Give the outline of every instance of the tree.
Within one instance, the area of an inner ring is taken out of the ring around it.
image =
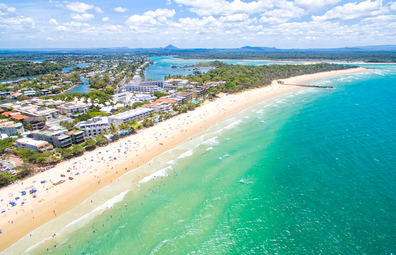
[[[120,130],[127,130],[128,129],[128,125],[123,123],[119,125]]]
[[[67,148],[63,150],[61,155],[65,158],[69,158],[73,156],[73,152],[74,153],[72,148]]]
[[[132,108],[135,109],[140,107],[144,104],[141,102],[136,102],[132,104]]]
[[[147,118],[143,120],[143,127],[148,127],[153,125],[153,122],[149,119]]]
[[[108,141],[103,135],[99,134],[100,135],[95,136],[96,141],[99,146],[103,145],[108,143]]]
[[[189,103],[187,104],[188,110],[194,110],[196,107],[196,105],[192,103]]]
[[[72,146],[73,154],[77,155],[81,155],[84,151],[85,149],[80,145],[74,145]]]
[[[118,129],[117,128],[113,123],[112,123],[109,128],[110,134],[115,135],[113,134],[117,134]]]
[[[85,141],[85,144],[86,146],[91,148],[95,146],[97,142],[96,141],[92,139],[89,139]]]

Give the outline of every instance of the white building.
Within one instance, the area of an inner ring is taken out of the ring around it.
[[[160,90],[160,88],[154,85],[147,85],[133,84],[129,84],[125,86],[126,91],[134,92],[145,93],[153,93]]]
[[[109,129],[111,122],[111,118],[107,117],[98,116],[86,121],[79,122],[75,127],[79,128],[80,130],[84,132],[84,137],[87,138],[91,138],[96,135],[103,134],[104,129]]]
[[[173,111],[173,108],[171,104],[164,102],[156,101],[151,104],[145,104],[141,107],[145,108],[152,109],[157,113],[161,112],[162,113],[167,113]]]
[[[44,152],[44,151],[53,149],[53,146],[46,141],[36,140],[29,138],[22,138],[17,140],[16,140],[14,144],[13,144],[16,149],[20,150],[24,148],[28,149],[32,149],[40,152]]]
[[[124,103],[125,103],[132,97],[132,93],[128,92],[120,92],[122,93],[113,94],[112,97],[113,101],[116,102],[120,101]]]
[[[81,113],[87,113],[90,107],[88,104],[78,101],[79,102],[71,102],[57,106],[61,114],[68,114]]]
[[[0,133],[6,134],[9,136],[14,136],[18,134],[21,134],[25,132],[24,129],[23,125],[20,123],[15,123],[11,121],[6,122],[0,123]]]
[[[143,119],[148,117],[150,113],[154,111],[153,109],[143,108],[139,108],[137,109],[136,109],[120,113],[111,117],[114,124],[118,125],[122,123],[127,123],[127,122],[132,120],[141,118]]]

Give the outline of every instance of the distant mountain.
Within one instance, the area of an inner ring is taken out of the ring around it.
[[[163,49],[168,50],[178,50],[180,49],[176,47],[171,44],[170,44]]]
[[[179,48],[171,44],[163,48],[130,48],[126,46],[120,47],[96,48],[40,48],[32,49],[34,48],[26,49],[0,49],[0,53],[5,54],[18,54],[23,53],[46,52],[56,54],[68,54],[72,53],[81,54],[86,54],[90,53],[94,54],[115,53],[125,53],[159,55],[176,54],[195,54],[199,53],[222,54],[234,53],[232,54],[245,53],[296,53],[294,52],[303,53],[333,53],[337,52],[341,53],[364,52],[396,52],[396,45],[359,46],[355,47],[333,48],[289,49],[278,49],[274,47],[245,46],[240,48],[183,48]]]

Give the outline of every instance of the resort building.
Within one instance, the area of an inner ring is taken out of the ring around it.
[[[154,111],[153,109],[143,108],[140,108],[136,109],[120,113],[115,115],[109,118],[112,118],[112,122],[117,125],[121,124],[122,123],[126,123],[129,121],[141,118],[142,119],[147,118],[151,112],[155,112]]]
[[[26,127],[30,130],[40,130],[44,128],[45,124],[43,120],[34,117],[30,117],[21,121],[26,125]]]
[[[103,134],[103,130],[109,129],[111,122],[109,118],[107,117],[98,116],[88,120],[79,122],[75,127],[79,128],[80,130],[84,132],[84,137],[87,138],[91,138],[96,135]]]
[[[62,115],[60,116],[59,117],[55,119],[49,120],[45,123],[46,125],[51,127],[54,126],[61,126],[60,123],[61,122],[67,122],[72,123],[73,121],[73,119],[69,117],[63,116]]]
[[[153,93],[160,90],[160,88],[154,85],[147,85],[133,84],[129,84],[125,86],[126,91],[132,92],[149,93]]]
[[[43,152],[48,150],[52,150],[53,148],[53,146],[46,141],[39,141],[29,138],[22,138],[17,140],[16,140],[14,144],[12,145],[18,150],[20,150],[25,148],[27,149],[31,149],[35,150],[39,152]]]
[[[71,136],[67,134],[68,130],[62,127],[52,127],[51,129],[44,131],[36,131],[32,132],[27,136],[36,140],[42,140],[46,141],[50,143],[55,147],[64,148],[70,147],[72,144],[72,140]]]
[[[162,113],[167,113],[173,111],[173,108],[171,104],[164,102],[158,101],[156,101],[151,104],[144,104],[142,107],[150,109],[152,109],[157,113],[161,112]]]
[[[71,136],[72,140],[72,143],[75,144],[79,144],[85,142],[84,133],[83,131],[74,130],[67,133],[67,134]]]
[[[0,133],[6,134],[9,136],[15,136],[19,134],[25,133],[23,125],[20,123],[15,123],[11,121],[9,121],[7,122],[0,123]]]
[[[120,101],[124,103],[127,102],[130,97],[132,97],[132,93],[128,92],[120,92],[122,93],[117,93],[112,95],[112,99],[115,103],[116,102]]]
[[[155,101],[163,102],[171,104],[177,104],[177,101],[173,99],[167,98],[160,98],[157,100]]]
[[[81,102],[70,102],[65,104],[57,106],[61,114],[65,114],[65,115],[69,114],[80,113],[84,113],[88,112],[89,108],[90,108],[88,104]]]

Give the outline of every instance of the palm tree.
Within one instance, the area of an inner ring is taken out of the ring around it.
[[[109,129],[104,129],[102,133],[104,134],[102,135],[109,135],[110,134]]]
[[[119,125],[120,130],[127,130],[128,129],[128,125],[123,123]]]
[[[117,133],[118,129],[113,123],[111,124],[109,130],[111,135],[112,134],[113,135]]]

